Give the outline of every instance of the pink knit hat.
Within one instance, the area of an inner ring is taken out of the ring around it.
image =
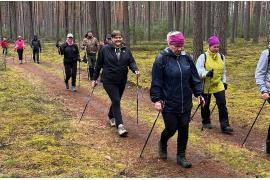
[[[181,47],[184,45],[185,39],[185,38],[182,32],[176,31],[172,32],[169,32],[167,35],[167,41],[168,45],[173,45]]]
[[[208,39],[208,43],[209,47],[214,46],[212,45],[220,44],[219,38],[216,36],[212,36]]]

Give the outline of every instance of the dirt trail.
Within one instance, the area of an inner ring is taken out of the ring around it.
[[[192,169],[183,169],[175,163],[175,154],[176,144],[173,140],[169,144],[169,158],[166,162],[158,159],[156,149],[160,134],[157,130],[154,130],[144,153],[144,158],[138,158],[140,152],[150,129],[147,124],[140,121],[139,125],[136,124],[136,119],[128,115],[128,112],[123,112],[122,111],[125,125],[129,132],[129,138],[119,138],[114,128],[110,128],[106,121],[109,103],[94,95],[88,108],[85,115],[85,119],[79,124],[76,123],[89,97],[89,89],[81,88],[75,93],[65,90],[63,80],[47,72],[41,68],[42,64],[38,66],[30,63],[26,63],[21,65],[15,64],[10,61],[9,65],[23,73],[30,73],[35,77],[41,80],[41,82],[48,90],[50,96],[56,100],[65,104],[67,111],[71,111],[75,115],[74,120],[74,125],[79,131],[83,131],[85,135],[85,139],[83,139],[77,144],[89,146],[87,139],[95,138],[96,146],[100,142],[107,144],[109,147],[113,147],[127,155],[120,160],[128,165],[126,167],[122,172],[115,172],[116,177],[122,176],[131,177],[145,176],[146,177],[246,177],[246,175],[231,169],[225,164],[222,162],[213,160],[206,154],[188,145],[187,157],[193,164]],[[213,133],[216,137],[238,143],[242,136],[239,137],[241,133],[231,136],[225,136],[220,134],[214,128]],[[144,98],[141,98],[141,106],[149,106],[150,100],[149,100],[147,91],[142,91]],[[127,88],[125,92],[124,96],[129,97],[135,94],[131,89]],[[87,121],[91,116],[98,120],[94,122]],[[199,123],[195,122],[191,123],[199,127]],[[96,90],[100,90],[101,86]]]

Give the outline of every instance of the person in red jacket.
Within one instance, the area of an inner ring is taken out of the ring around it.
[[[8,43],[7,39],[5,38],[4,37],[2,43],[1,41],[1,46],[3,50],[3,54],[6,55],[7,55]]]

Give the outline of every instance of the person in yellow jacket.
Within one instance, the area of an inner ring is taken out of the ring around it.
[[[208,40],[209,47],[207,51],[199,56],[196,63],[196,67],[198,71],[199,75],[203,82],[204,86],[203,96],[205,100],[205,106],[201,108],[201,113],[203,128],[212,129],[211,121],[210,116],[210,110],[209,108],[211,100],[211,94],[213,94],[216,100],[216,103],[218,107],[219,113],[219,118],[221,130],[223,133],[227,133],[229,134],[233,132],[233,130],[229,124],[228,113],[227,109],[226,104],[225,90],[227,89],[226,76],[225,56],[219,53],[220,43],[218,36],[211,36]]]

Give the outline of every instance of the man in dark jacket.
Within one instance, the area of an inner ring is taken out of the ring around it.
[[[99,52],[92,83],[92,87],[95,87],[97,84],[97,80],[99,76],[101,68],[103,69],[101,79],[103,83],[104,88],[111,100],[111,104],[110,109],[108,114],[110,126],[116,126],[118,133],[121,137],[125,137],[127,135],[127,131],[124,127],[120,107],[120,103],[125,87],[127,81],[128,67],[133,71],[138,77],[140,73],[138,69],[135,61],[131,53],[130,49],[122,45],[122,39],[123,41],[122,35],[120,31],[113,31],[111,35],[112,39],[112,44],[109,44],[103,47]]]
[[[67,39],[65,43],[60,46],[60,48],[58,44],[57,43],[57,47],[59,47],[60,53],[62,55],[64,55],[64,64],[66,77],[65,78],[65,82],[66,88],[68,91],[69,87],[69,83],[68,82],[71,77],[72,79],[72,91],[75,92],[76,90],[76,83],[77,65],[77,61],[80,61],[80,57],[79,50],[77,44],[74,43],[73,35],[70,32],[67,36]]]
[[[31,40],[30,45],[33,51],[33,59],[35,63],[36,61],[39,65],[39,53],[41,53],[41,45],[40,41],[37,36],[38,35],[34,35],[33,39]]]
[[[184,45],[184,35],[180,32],[177,31],[168,33],[167,40],[169,47],[162,51],[155,60],[152,70],[152,80],[150,94],[151,99],[155,104],[155,109],[162,112],[165,128],[161,134],[161,137],[159,143],[159,155],[161,159],[167,159],[167,142],[178,130],[177,145],[177,164],[178,164],[185,168],[190,168],[193,164],[186,160],[185,153],[188,140],[188,136],[190,117],[192,106],[192,93],[198,98],[199,103],[204,104],[204,100],[201,96],[202,92],[202,84],[195,66],[192,60],[183,49]]]

